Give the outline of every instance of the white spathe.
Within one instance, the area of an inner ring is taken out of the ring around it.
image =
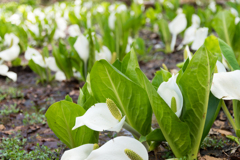
[[[182,14],[179,14],[174,18],[172,22],[170,22],[168,26],[169,26],[169,29],[172,35],[171,48],[171,50],[174,50],[175,45],[176,41],[177,35],[180,33],[186,28],[187,24],[187,20],[185,14],[181,13]]]
[[[115,28],[116,15],[115,14],[117,13],[113,12],[112,12],[109,17],[108,20],[108,24],[110,29],[114,30]]]
[[[225,67],[224,66],[221,62],[217,60],[216,67],[217,65],[217,72],[219,73],[223,72],[227,72]]]
[[[4,65],[0,65],[0,75],[5,76],[6,76],[14,81],[14,82],[17,81],[17,74],[13,72],[9,71],[7,70],[9,70],[8,66]]]
[[[191,60],[193,56],[189,49],[189,47],[187,44],[184,50],[184,61],[187,60],[188,57],[190,61]]]
[[[170,79],[166,82],[161,83],[157,91],[158,93],[168,105],[170,108],[171,106],[171,101],[173,96],[176,99],[177,111],[175,114],[179,117],[180,117],[182,111],[183,105],[183,97],[179,87],[178,86],[176,82],[177,76],[179,75],[174,75],[174,73]]]
[[[89,128],[96,131],[114,131],[119,132],[121,129],[125,121],[125,116],[122,118],[120,122],[113,116],[108,107],[106,103],[98,103],[89,108],[83,116],[79,117],[76,118],[75,127],[74,125],[73,130],[77,128],[85,125]]]
[[[28,47],[26,51],[24,56],[26,60],[30,60],[33,56],[41,56],[41,54],[39,53],[40,52],[35,49],[30,47]]]
[[[56,61],[54,57],[47,57],[49,58],[45,58],[45,62],[46,62],[48,68],[53,71],[56,72],[61,71],[58,67],[56,63]]]
[[[66,35],[65,31],[58,29],[57,28],[54,34],[54,39],[57,40],[60,38],[65,38],[66,36]]]
[[[20,48],[18,44],[17,45],[13,45],[9,48],[5,50],[0,52],[0,58],[5,61],[12,61],[18,57],[20,53]]]
[[[19,41],[19,39],[15,34],[11,33],[6,33],[4,36],[4,45],[8,45],[9,46],[14,45],[18,45]]]
[[[79,35],[79,36],[76,41],[74,45],[75,50],[76,50],[80,57],[84,62],[86,64],[89,57],[89,42],[87,38],[83,35]]]
[[[117,137],[109,141],[99,148],[95,150],[94,149],[86,159],[87,160],[127,160],[131,160],[126,154],[124,151],[125,149],[129,149],[136,153],[137,154],[144,160],[148,160],[148,153],[145,147],[137,140],[133,138],[123,136]]]
[[[42,55],[38,56],[32,56],[32,58],[31,58],[34,62],[35,63],[44,68],[48,67],[47,66],[47,65],[44,60],[42,56]]]
[[[214,74],[211,89],[212,94],[219,99],[230,100],[234,99],[236,100],[240,100],[240,70],[236,70],[231,72],[226,72],[216,73]]]
[[[208,32],[208,28],[204,27],[203,28],[199,28],[196,32],[196,36],[192,44],[191,49],[193,50],[197,50],[203,45],[206,38],[207,38]]]
[[[78,147],[65,151],[61,158],[61,160],[85,160],[93,150],[94,148],[94,144],[86,144],[82,145]]]
[[[235,18],[235,22],[236,26],[240,21],[240,18],[238,17]]]
[[[71,37],[75,37],[81,35],[81,32],[79,26],[76,24],[69,26],[68,31],[68,32]]]
[[[183,45],[188,44],[194,41],[196,34],[197,27],[194,25],[190,26],[189,29],[188,27],[184,33],[184,38],[182,42]]]
[[[96,53],[95,57],[96,61],[103,59],[108,60],[106,61],[111,62],[112,56],[112,54],[110,50],[105,46],[103,46],[101,50],[99,51],[101,52]]]
[[[201,21],[199,16],[195,14],[193,14],[192,17],[192,25],[194,25],[198,27],[200,26]]]
[[[216,12],[216,4],[215,0],[211,0],[211,1],[208,7],[212,12]]]
[[[66,76],[65,76],[64,72],[60,71],[57,71],[55,75],[55,80],[59,81],[63,81],[66,80]]]

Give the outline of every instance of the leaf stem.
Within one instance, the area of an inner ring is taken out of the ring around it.
[[[229,121],[233,128],[236,133],[237,128],[231,115],[227,108],[225,103],[223,99],[222,102],[222,108]]]
[[[124,122],[123,128],[127,130],[132,133],[133,136],[137,137],[138,140],[141,136],[141,134],[127,123],[128,122]],[[149,146],[147,142],[145,142],[147,141],[143,142],[143,144],[147,150],[148,152],[149,150]]]

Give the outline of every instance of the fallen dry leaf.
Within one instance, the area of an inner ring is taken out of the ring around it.
[[[202,157],[201,156],[200,160],[225,160],[225,158],[217,158],[206,155]]]
[[[0,124],[0,131],[1,131],[5,130],[5,126],[2,124]]]

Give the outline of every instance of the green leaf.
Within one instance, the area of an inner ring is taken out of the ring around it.
[[[238,62],[239,65],[240,63],[240,44],[239,46],[240,42],[240,22],[236,25],[236,29],[232,43],[233,45],[233,49],[235,53],[236,58]],[[240,4],[239,7],[240,9]]]
[[[140,85],[140,82],[138,78],[137,74],[135,70],[136,68],[140,68],[139,66],[137,57],[133,48],[132,48],[130,52],[125,56],[121,64],[122,64],[121,67],[121,72],[124,74],[134,82],[135,82],[135,83]]]
[[[239,145],[240,145],[239,138],[232,135],[227,135],[226,137],[231,140],[234,141]]]
[[[74,103],[66,101],[63,100],[55,103],[52,105],[50,107],[47,111],[45,116],[46,116],[48,124],[51,129],[60,140],[70,148],[74,148],[84,144],[91,143],[97,143],[98,141],[98,132],[94,131],[90,129],[85,126],[83,126],[77,129],[73,130],[71,129],[74,127],[75,123],[76,117],[82,116],[85,112],[85,110],[80,106]]]
[[[92,32],[90,28],[88,31],[89,41],[89,57],[87,70],[90,72],[95,62],[95,47],[92,36]],[[86,73],[85,73],[86,75],[88,74]]]
[[[89,93],[87,84],[86,82],[82,89],[80,89],[80,94],[78,100],[78,104],[84,108],[86,110],[87,110],[92,106],[97,103],[97,100]]]
[[[163,135],[166,139],[172,150],[175,156],[179,158],[184,156],[188,154],[190,152],[191,148],[191,142],[189,128],[185,122],[183,122],[177,117],[166,103],[159,95],[152,84],[150,82],[144,74],[140,69],[136,69],[137,72],[139,76],[143,81],[145,90],[147,91],[148,97],[150,101],[152,108],[157,120]],[[161,136],[161,134],[158,135]]]
[[[205,123],[207,112],[208,103],[211,84],[212,74],[216,63],[217,57],[213,55],[203,46],[195,53],[189,64],[179,81],[179,85],[183,95],[184,101],[184,105],[182,115],[180,119],[187,123],[190,129],[191,141],[192,151],[190,155],[193,158],[197,158],[197,155],[199,148]]]
[[[235,31],[235,19],[234,15],[229,11],[225,10],[223,11],[218,12],[218,13],[214,18],[212,24],[212,26],[217,33],[219,37],[225,41],[229,46],[232,46],[232,42]]]
[[[21,66],[21,58],[18,57],[11,62],[13,66]]]
[[[158,25],[159,25],[159,29],[161,34],[161,36],[164,41],[166,48],[166,53],[171,53],[171,49],[170,47],[171,43],[171,39],[172,39],[170,31],[168,27],[168,22],[164,19],[160,19]]]
[[[72,98],[68,95],[65,96],[65,101],[73,102]]]
[[[55,57],[56,63],[59,68],[59,70],[60,68],[62,72],[63,71],[67,79],[70,79],[73,75],[71,61],[69,57],[69,55],[67,51],[66,47],[63,43],[63,42],[60,41],[59,44],[59,48],[58,48],[55,46],[53,46],[53,56]]]
[[[240,101],[236,100],[233,100],[233,107],[234,117],[235,123],[237,128],[240,129]]]
[[[106,99],[109,98],[114,101],[121,111],[123,115],[126,115],[126,121],[142,135],[144,136],[150,133],[152,112],[148,98],[148,97],[144,89],[139,86],[128,78],[105,60],[101,60],[96,62],[92,69],[90,76],[90,80],[92,92],[94,96],[98,102],[106,102]]]
[[[230,65],[234,70],[236,70],[240,69],[239,65],[236,59],[233,51],[231,47],[222,40],[220,39],[218,39],[220,48],[222,53]]]
[[[156,72],[154,77],[152,81],[152,84],[157,90],[158,88],[161,84],[163,82],[167,82],[169,78],[173,77],[172,76],[171,73],[163,69],[160,69],[162,70]]]
[[[161,130],[162,129],[156,129],[154,130],[147,135],[146,138],[147,141],[155,141],[159,142],[166,141],[166,140]]]
[[[212,126],[218,115],[221,108],[221,106],[220,99],[216,98],[212,93],[210,93],[209,98],[207,114],[205,123],[201,141],[201,143],[208,134]]]
[[[218,59],[221,63],[222,61],[222,52],[220,48],[218,38],[213,35],[210,35],[210,36],[206,38],[204,44],[207,49],[211,52],[216,54],[218,57]]]

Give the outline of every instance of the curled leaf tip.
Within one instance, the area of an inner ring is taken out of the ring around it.
[[[120,121],[122,117],[122,115],[116,104],[115,104],[113,100],[109,99],[108,100],[107,98],[106,103],[110,111],[115,118]]]
[[[135,152],[129,149],[125,149],[124,151],[127,156],[132,160],[143,160],[142,157],[141,157]]]
[[[162,66],[164,70],[168,71],[168,68],[167,67],[163,62]]]
[[[99,148],[99,145],[98,144],[94,144],[93,146],[93,150],[95,150]]]
[[[175,97],[172,97],[171,102],[171,108],[174,113],[178,112],[177,111],[177,106]]]

